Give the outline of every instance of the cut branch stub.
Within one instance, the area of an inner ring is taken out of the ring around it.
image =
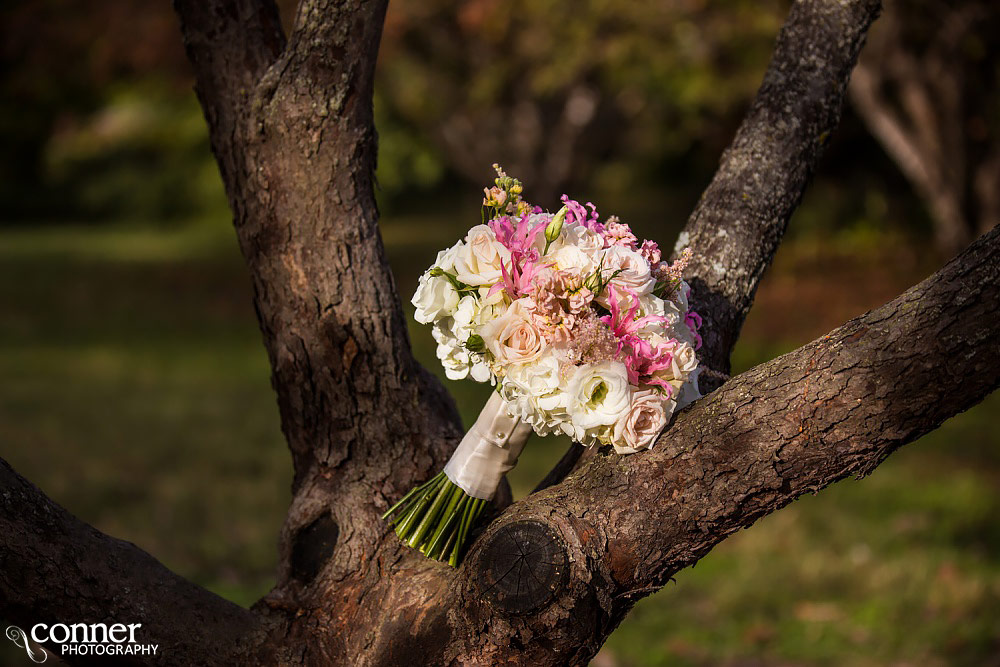
[[[528,520],[510,523],[488,537],[479,554],[476,569],[480,572],[478,582],[481,596],[496,610],[509,614],[524,614],[536,611],[548,604],[566,585],[568,570],[568,559],[565,544],[553,531],[540,522]]]

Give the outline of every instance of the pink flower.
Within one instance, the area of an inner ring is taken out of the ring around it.
[[[694,337],[695,341],[694,349],[697,350],[701,348],[704,341],[698,331],[702,327],[703,321],[701,316],[696,312],[692,310],[685,315],[685,322]]]
[[[561,198],[562,203],[568,208],[566,219],[566,223],[574,223],[579,225],[596,233],[603,235],[606,227],[598,221],[598,215],[595,206],[589,202],[585,205],[590,209],[590,214],[578,201],[569,199],[568,195],[563,194]]]
[[[617,245],[623,245],[634,250],[637,246],[637,238],[631,230],[629,225],[620,222],[616,216],[611,216],[605,225],[605,230],[604,234],[606,246]]]
[[[539,261],[539,251],[534,242],[539,234],[543,232],[551,217],[537,214],[527,214],[522,216],[515,226],[510,216],[503,216],[492,220],[488,223],[500,243],[510,251],[510,266],[501,263],[501,281],[491,288],[490,294],[501,288],[506,290],[512,301],[520,298],[530,289],[532,281],[544,264]]]
[[[659,386],[670,392],[668,382],[653,376],[659,370],[670,367],[672,359],[671,346],[669,342],[664,342],[653,344],[639,336],[639,331],[646,325],[653,322],[666,322],[668,318],[657,315],[649,315],[636,318],[639,307],[638,295],[625,289],[625,298],[619,297],[617,288],[611,286],[612,293],[609,302],[610,315],[600,318],[608,325],[618,341],[618,353],[628,372],[630,383],[636,386],[642,384]],[[619,302],[627,302],[631,304],[627,309],[622,309]]]
[[[548,341],[569,341],[572,337],[571,330],[575,327],[578,317],[593,299],[593,293],[582,285],[582,275],[571,270],[552,270],[538,277],[531,293],[533,297],[532,316],[535,323]]]
[[[639,250],[641,255],[645,258],[650,265],[654,266],[661,261],[661,253],[657,243],[650,240],[644,240]]]

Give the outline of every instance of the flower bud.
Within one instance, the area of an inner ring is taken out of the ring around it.
[[[567,206],[563,206],[553,217],[545,229],[544,234],[545,238],[548,243],[553,243],[559,236],[562,230],[563,226],[568,210]]]
[[[476,334],[471,334],[464,344],[469,351],[476,353],[482,353],[487,349],[483,338]]]

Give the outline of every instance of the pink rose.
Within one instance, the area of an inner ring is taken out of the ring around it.
[[[504,314],[483,326],[480,333],[487,348],[492,354],[496,363],[502,365],[530,362],[538,358],[546,344],[540,332],[532,321],[531,312],[528,307],[531,302],[530,298],[522,298],[512,303]]]
[[[612,434],[612,443],[616,452],[620,454],[627,454],[650,448],[657,437],[666,425],[669,416],[674,410],[674,401],[665,397],[653,390],[633,391],[631,405],[615,423]]]

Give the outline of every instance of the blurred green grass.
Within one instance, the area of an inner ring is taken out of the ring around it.
[[[252,604],[273,582],[277,530],[289,500],[290,469],[250,298],[249,283],[230,229],[203,223],[179,229],[63,228],[0,230],[0,454],[59,503],[102,530],[138,544],[178,572],[243,605]],[[845,481],[816,496],[807,497],[728,540],[663,591],[642,601],[609,641],[600,661],[620,665],[903,665],[1000,665],[1000,398],[996,395],[893,457],[863,482]],[[840,273],[832,276],[817,259],[837,252],[802,243],[783,249],[761,292],[734,360],[737,371],[794,348],[845,318],[856,315],[926,274],[926,266],[917,261],[886,267],[882,257],[848,250],[832,260]],[[456,226],[396,217],[383,223],[383,234],[401,293],[408,296],[420,270],[459,235]],[[564,451],[565,443],[534,438],[511,480],[517,496],[523,495]],[[482,404],[488,388],[471,383],[451,384],[467,424]],[[438,373],[428,330],[410,326],[416,354]],[[807,310],[785,325],[790,298],[810,294]]]

